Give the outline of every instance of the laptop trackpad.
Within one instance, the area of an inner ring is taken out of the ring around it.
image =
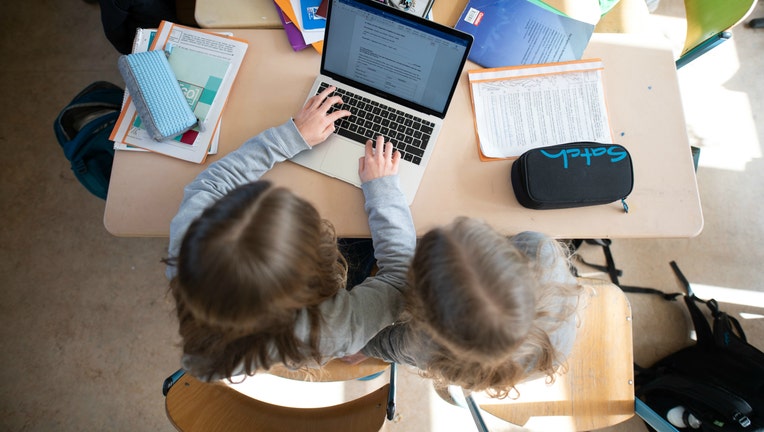
[[[333,145],[329,148],[322,165],[323,170],[338,178],[360,187],[361,182],[358,173],[358,160],[363,156],[365,151],[363,146],[345,142],[340,145]]]

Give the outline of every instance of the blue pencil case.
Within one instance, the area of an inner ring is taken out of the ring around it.
[[[176,136],[192,128],[198,122],[190,107],[170,66],[164,51],[156,50],[123,55],[118,60],[118,68],[125,81],[127,89],[133,101],[143,126],[153,139],[159,141]]]

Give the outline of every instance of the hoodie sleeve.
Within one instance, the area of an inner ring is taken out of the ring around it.
[[[208,207],[237,187],[257,180],[277,163],[290,158],[302,151],[310,149],[291,119],[279,126],[271,128],[248,140],[239,148],[213,163],[184,188],[184,195],[178,211],[171,222],[168,252],[169,257],[177,257],[186,231],[192,222]],[[170,279],[176,274],[176,267],[168,264],[165,275]]]

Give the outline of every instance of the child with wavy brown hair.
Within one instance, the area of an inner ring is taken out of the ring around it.
[[[357,362],[369,356],[417,367],[422,375],[433,379],[437,388],[455,384],[469,391],[486,391],[494,397],[506,397],[517,383],[546,375],[551,380],[571,351],[576,332],[576,314],[581,290],[570,270],[566,251],[558,242],[540,233],[526,232],[507,238],[479,220],[459,217],[450,225],[432,230],[419,241],[408,276],[411,287],[405,294],[405,311],[397,323],[383,330],[358,354],[345,358],[349,362]]]
[[[185,188],[183,201],[171,224],[167,274],[176,306],[183,352],[182,366],[188,372],[204,380],[220,379],[267,369],[277,363],[292,368],[321,365],[330,359],[358,351],[380,330],[393,322],[402,309],[402,294],[406,287],[405,276],[416,242],[413,224],[407,203],[398,186],[397,169],[401,154],[378,136],[375,149],[369,140],[364,155],[359,161],[359,170],[378,271],[350,289],[346,289],[347,263],[340,252],[333,225],[322,218],[312,204],[285,188],[258,179],[277,163],[324,141],[334,128],[334,121],[351,113],[344,110],[328,113],[331,106],[342,102],[340,96],[330,96],[331,87],[308,101],[295,117],[250,139],[239,148],[212,164]]]

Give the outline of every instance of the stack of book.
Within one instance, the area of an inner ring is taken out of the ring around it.
[[[323,41],[329,0],[273,0],[280,15],[281,20],[291,46],[296,51],[302,50],[308,46],[312,46],[320,53],[323,47]],[[434,0],[375,0],[390,6],[423,17],[429,16]]]
[[[308,46],[312,46],[320,53],[322,49],[322,42],[324,37],[325,21],[326,16],[323,8],[323,15],[319,14],[319,7],[321,7],[322,0],[274,0],[274,4],[279,13],[285,31],[292,47],[296,51],[302,50]]]
[[[247,48],[248,42],[227,35],[214,33],[163,21],[157,29],[137,29],[132,52],[151,50],[164,50],[169,53],[169,63],[188,102],[199,122],[194,128],[173,138],[160,141],[153,140],[142,126],[130,95],[126,92],[120,116],[110,136],[115,143],[115,150],[136,151],[150,151],[196,163],[203,163],[207,155],[216,152],[220,129],[222,112]]]

